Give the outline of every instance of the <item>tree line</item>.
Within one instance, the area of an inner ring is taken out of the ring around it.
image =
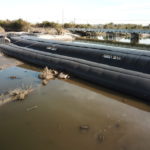
[[[90,24],[83,24],[67,23],[61,24],[54,22],[44,21],[40,23],[33,24],[21,19],[17,19],[19,20],[0,20],[0,26],[2,30],[2,28],[6,31],[27,31],[32,27],[49,28],[53,28],[57,29],[64,28],[101,28],[108,29],[106,28],[113,29],[150,29],[150,24],[146,26],[135,24],[113,24],[115,23],[101,24],[94,25]]]
[[[137,24],[113,24],[115,23],[101,24],[94,25],[88,24],[79,24],[69,23],[65,23],[64,26],[66,28],[96,28],[111,29],[150,29],[150,24],[146,26],[141,25]]]

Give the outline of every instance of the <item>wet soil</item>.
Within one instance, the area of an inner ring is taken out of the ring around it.
[[[11,67],[0,71],[0,93],[4,93],[10,90],[24,86],[31,86],[35,89],[24,101],[14,101],[0,106],[0,149],[5,150],[48,150],[50,149],[55,150],[96,150],[100,149],[105,150],[150,150],[150,144],[149,140],[150,136],[150,106],[145,103],[141,100],[138,100],[132,97],[115,92],[86,82],[75,78],[64,80],[55,79],[48,82],[47,86],[42,86],[40,79],[38,77],[40,69],[24,64],[24,65],[16,67]],[[8,78],[11,76],[16,76],[16,79]]]

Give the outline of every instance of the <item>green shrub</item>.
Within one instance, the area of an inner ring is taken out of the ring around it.
[[[31,24],[21,19],[17,19],[19,20],[14,20],[12,21],[8,20],[4,21],[0,21],[0,26],[1,26],[7,31],[27,31],[29,29],[30,25]]]
[[[53,22],[43,21],[42,23],[38,23],[34,26],[38,27],[42,27],[45,28],[43,27],[48,28],[46,27],[55,28],[61,27],[61,24]]]
[[[65,23],[64,26],[64,28],[75,28],[77,26],[73,23]]]

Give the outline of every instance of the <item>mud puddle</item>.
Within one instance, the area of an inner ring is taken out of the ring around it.
[[[50,149],[55,150],[96,150],[100,149],[107,150],[115,150],[113,149],[122,150],[146,150],[150,149],[150,145],[149,141],[150,135],[150,112],[150,107],[144,103],[127,96],[110,91],[77,79],[61,80],[58,79],[50,80],[46,86],[41,86],[41,81],[38,77],[40,69],[37,69],[28,65],[23,65],[20,67],[13,67],[0,71],[0,93],[3,93],[9,90],[24,86],[24,87],[31,86],[35,89],[24,101],[16,101],[8,103],[0,107],[0,146],[2,150],[6,150],[10,149],[15,150],[34,150],[32,149],[41,150],[46,150]],[[13,80],[10,76],[17,76]]]

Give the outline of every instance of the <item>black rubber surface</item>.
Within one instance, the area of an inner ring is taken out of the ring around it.
[[[90,61],[98,63],[105,64],[113,66],[130,70],[132,70],[145,73],[150,74],[150,52],[145,50],[134,50],[126,48],[119,48],[107,46],[103,46],[89,45],[76,43],[66,42],[62,42],[38,39],[39,38],[30,39],[23,37],[12,37],[11,39],[12,43],[13,43],[19,46],[32,48],[36,50],[43,51],[55,54],[72,57],[79,58]]]
[[[142,72],[126,69],[122,67],[108,65],[107,63],[102,63],[91,61],[87,59],[84,59],[80,57],[70,56],[66,55],[66,56],[54,53],[50,53],[39,51],[34,49],[17,46],[13,44],[1,44],[0,47],[3,52],[8,55],[36,65],[52,67],[53,68],[63,70],[74,75],[83,79],[85,79],[94,83],[102,85],[109,88],[129,94],[143,99],[148,100],[150,99],[150,75]],[[131,61],[132,63],[132,58]]]

